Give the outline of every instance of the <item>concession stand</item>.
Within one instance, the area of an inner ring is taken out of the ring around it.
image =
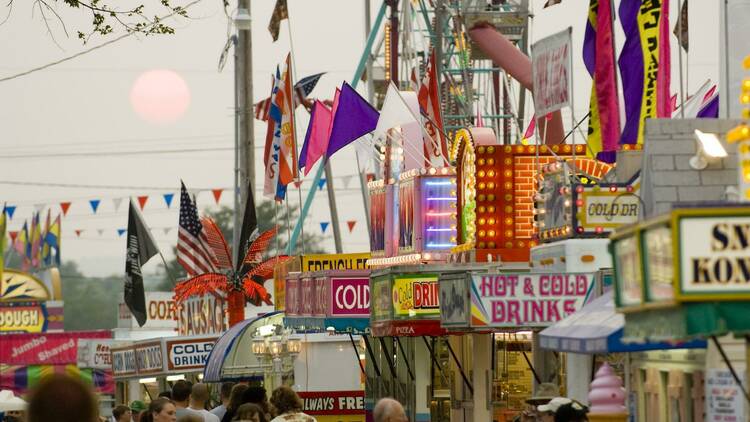
[[[111,347],[111,358],[112,372],[117,386],[116,391],[116,402],[128,402],[143,397],[151,399],[156,398],[159,392],[169,389],[170,383],[180,379],[188,379],[192,381],[201,380],[205,363],[217,339],[216,335],[203,336],[172,337],[125,343],[119,342]],[[127,387],[129,380],[137,380],[141,388],[142,396],[134,397]]]
[[[749,246],[750,208],[741,204],[720,203],[715,205],[701,204],[694,208],[677,208],[668,213],[616,231],[612,236],[611,248],[615,266],[615,306],[625,317],[623,340],[627,342],[661,341],[673,343],[693,339],[709,339],[708,349],[644,352],[633,356],[631,362],[631,390],[635,400],[632,409],[641,420],[684,418],[688,420],[705,412],[707,421],[729,415],[739,420],[746,420],[747,406],[743,405],[747,389],[743,387],[746,364],[746,340],[736,340],[729,334],[744,335],[750,331],[750,317],[747,310],[750,305],[750,291],[747,287],[750,275],[746,261]],[[724,397],[730,393],[738,397],[729,404]]]

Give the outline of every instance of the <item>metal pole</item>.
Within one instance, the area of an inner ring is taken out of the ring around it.
[[[239,98],[238,89],[240,84],[239,80],[241,74],[240,70],[238,40],[237,35],[233,35],[232,41],[234,52],[234,70],[235,74],[234,81],[234,145],[235,149],[234,154],[234,188],[233,192],[234,206],[232,242],[234,252],[239,250],[239,240],[241,228],[240,203],[240,173],[239,124]]]
[[[333,177],[329,160],[326,160],[325,167],[326,182],[331,219],[331,223],[333,227],[334,238],[336,253],[343,253],[339,221],[335,197],[335,193],[333,183]]]
[[[367,187],[367,175],[361,166],[361,162],[358,151],[355,151],[357,163],[357,167],[359,171],[359,179],[365,214],[365,220],[368,232],[368,237],[371,233],[370,208],[370,202],[369,193]],[[373,69],[373,55],[368,51],[366,66],[368,100],[370,104],[374,103],[375,92],[374,92]],[[371,23],[371,7],[370,0],[365,0],[365,38],[369,39],[372,30]]]
[[[680,116],[683,120],[685,118],[684,113],[684,102],[685,100],[683,86],[683,71],[682,48],[681,42],[682,38],[682,8],[683,2],[682,0],[678,0],[678,10],[679,16],[677,22],[678,27],[677,31],[679,35],[678,43],[679,71],[679,77],[680,87],[679,91],[680,95]]]
[[[240,230],[242,207],[237,205],[246,203],[248,195],[253,193],[247,189],[250,185],[254,186],[255,174],[254,145],[253,89],[252,72],[252,35],[251,30],[239,30],[238,35],[236,72],[239,74],[236,76],[238,107],[236,111],[238,117],[239,135],[238,143],[239,167],[239,175],[240,201],[235,207],[235,231]],[[251,14],[250,0],[238,0],[238,8],[247,10],[247,14]],[[233,237],[239,242],[239,235]],[[235,249],[239,246],[235,242]]]
[[[435,11],[435,19],[434,42],[435,59],[436,73],[438,80],[438,92],[440,92],[441,87],[440,80],[442,76],[443,68],[443,32],[444,22],[443,24],[444,16],[444,0],[437,0]]]
[[[388,3],[391,9],[390,24],[391,35],[390,40],[391,43],[390,50],[391,55],[390,60],[390,79],[398,86],[400,85],[399,81],[399,46],[398,42],[399,36],[399,30],[398,25],[399,21],[398,14],[398,10],[399,0],[388,0]]]

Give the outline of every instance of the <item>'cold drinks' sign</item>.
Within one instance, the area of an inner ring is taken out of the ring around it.
[[[594,282],[594,275],[569,273],[559,274],[509,274],[482,274],[472,276],[471,302],[472,325],[483,327],[533,327],[548,326],[579,310],[583,305]]]
[[[368,316],[370,311],[370,301],[369,278],[365,277],[361,278],[331,278],[331,316]]]

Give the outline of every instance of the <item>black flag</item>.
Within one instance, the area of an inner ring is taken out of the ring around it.
[[[241,229],[238,240],[239,241],[236,253],[237,253],[236,265],[236,270],[239,271],[242,269],[244,257],[250,242],[253,237],[257,237],[258,233],[257,220],[256,212],[254,202],[254,197],[252,189],[252,185],[248,185],[248,195],[245,207]]]
[[[148,260],[159,252],[154,240],[141,215],[131,198],[128,219],[126,264],[125,272],[124,301],[138,322],[139,326],[143,326],[147,320],[144,288],[141,268]]]

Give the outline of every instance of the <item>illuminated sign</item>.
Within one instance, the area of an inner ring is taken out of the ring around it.
[[[181,336],[188,336],[212,334],[219,334],[227,329],[227,324],[225,319],[224,304],[223,299],[212,294],[207,294],[203,296],[193,296],[189,298],[180,306],[179,311],[178,331]]]
[[[438,316],[440,312],[439,297],[438,276],[434,274],[426,274],[424,275],[417,274],[413,275],[407,275],[397,276],[393,278],[392,296],[393,312],[395,317],[402,317],[411,318],[419,316],[422,317]]]
[[[472,276],[471,299],[471,325],[478,327],[539,327],[551,325],[581,309],[586,298],[591,298],[590,294],[594,284],[594,275],[569,273],[555,274],[532,274],[526,273],[516,274],[504,273],[502,274],[476,274]]]

